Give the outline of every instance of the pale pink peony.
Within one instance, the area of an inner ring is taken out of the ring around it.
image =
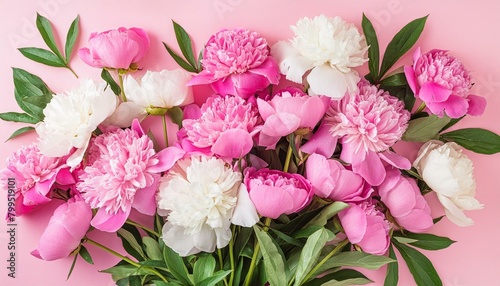
[[[190,110],[196,107],[189,107],[189,113],[194,114],[191,118],[183,120],[183,126],[186,138],[190,142],[197,148],[208,149],[213,153],[223,157],[236,158],[240,158],[249,152],[253,145],[252,137],[261,129],[261,120],[258,113],[257,107],[253,104],[245,102],[242,98],[234,96],[225,96],[215,95],[211,97],[202,105],[201,110]]]
[[[203,71],[192,79],[189,85],[210,84],[216,93],[224,95],[236,95],[245,98],[247,98],[264,89],[271,84],[278,84],[280,76],[278,65],[275,59],[270,56],[269,48],[266,40],[257,33],[242,29],[237,29],[229,30],[225,29],[217,33],[210,38],[205,47],[202,61]]]
[[[0,181],[7,182],[8,178],[14,178],[16,182],[16,215],[21,215],[32,210],[34,206],[40,205],[50,201],[50,191],[54,188],[57,181],[62,185],[75,183],[69,171],[69,167],[64,164],[65,160],[58,157],[49,157],[41,154],[36,143],[22,147],[6,159],[6,168],[0,172]]]
[[[257,171],[253,168],[248,168],[246,172],[244,181],[247,187],[251,199],[258,213],[263,216],[275,219],[284,214],[290,214],[298,212],[308,205],[311,201],[313,195],[312,186],[310,182],[299,174],[288,173],[264,168]]]
[[[148,35],[143,29],[137,28],[126,28],[120,27],[120,28],[99,33],[95,32],[91,33],[88,44],[89,48],[81,48],[78,52],[79,57],[87,64],[93,67],[102,68],[124,69],[126,70],[130,68],[135,69],[138,67],[131,67],[131,65],[137,63],[144,57],[150,46],[150,41]]]
[[[472,86],[470,73],[459,60],[452,56],[448,55],[448,51],[440,50],[436,49],[422,55],[419,47],[413,55],[414,62],[413,66],[405,66],[404,71],[409,85],[415,94],[415,97],[420,99],[424,102],[431,113],[442,117],[446,113],[449,117],[456,118],[462,117],[466,114],[475,115],[481,115],[484,111],[486,104],[485,98],[470,94],[470,90]]]
[[[84,200],[77,196],[69,200],[65,203],[59,206],[55,211],[49,222],[47,227],[41,237],[37,247],[31,254],[38,258],[49,261],[64,258],[70,255],[80,244],[82,239],[88,231],[92,217],[92,211],[90,207]]]
[[[412,232],[422,232],[433,226],[433,220],[431,216],[431,211],[430,207],[425,199],[422,195],[414,179],[401,176],[401,172],[397,169],[392,167],[387,167],[387,174],[385,180],[377,189],[381,199],[384,204],[390,211],[391,215],[396,221],[399,226]]]
[[[391,227],[390,223],[386,219],[384,214],[376,207],[376,201],[368,200],[359,204],[350,203],[348,208],[341,211],[338,215],[343,228],[350,242],[359,246],[365,252],[377,255],[383,255],[387,250],[390,243],[390,238],[389,234]]]
[[[259,98],[257,100],[259,112],[265,122],[259,136],[259,145],[267,147],[269,149],[274,149],[280,138],[295,132],[299,129],[305,129],[300,132],[305,134],[314,129],[317,124],[323,117],[328,106],[330,99],[326,97],[311,97],[304,93],[300,89],[294,88],[288,88],[277,92],[269,102]]]
[[[153,148],[153,143],[138,126],[138,121],[134,120],[133,129],[119,129],[101,135],[92,140],[89,150],[88,164],[80,177],[81,181],[76,185],[87,203],[93,208],[98,208],[97,214],[92,220],[91,224],[96,228],[104,231],[113,232],[119,229],[124,223],[133,207],[143,214],[154,215],[156,208],[155,195],[158,188],[160,173],[170,168],[185,153],[169,147],[156,154]]]

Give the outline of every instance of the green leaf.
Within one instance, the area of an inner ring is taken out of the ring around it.
[[[16,101],[20,108],[28,114],[35,118],[39,119],[40,121],[44,119],[43,110],[34,106],[27,106],[24,101],[25,98],[37,96],[43,96],[48,94],[52,94],[52,92],[43,81],[41,78],[26,71],[22,69],[17,68],[13,68],[13,74],[14,84],[15,88],[14,93]]]
[[[403,133],[402,139],[406,141],[423,142],[428,141],[437,137],[438,133],[445,125],[449,123],[451,119],[449,117],[445,116],[441,118],[435,115],[430,115],[430,116],[414,119],[409,121],[408,127],[404,134]]]
[[[9,112],[5,112],[7,113],[0,113],[0,119],[4,120],[5,121],[15,122],[19,122],[35,124],[41,121],[25,113]]]
[[[123,246],[126,251],[137,259],[142,260],[146,258],[145,254],[144,254],[143,250],[138,241],[131,232],[123,228],[122,228],[117,231],[117,235],[121,238]]]
[[[79,253],[82,258],[88,263],[93,265],[94,263],[90,254],[86,248],[82,245],[81,244]]]
[[[397,33],[388,45],[384,54],[378,79],[384,76],[388,70],[413,46],[420,36],[424,28],[426,20],[428,16],[416,19],[405,26]]]
[[[264,263],[265,270],[268,281],[272,286],[287,285],[284,259],[279,252],[278,247],[269,234],[261,229],[255,225],[253,228],[259,243]]]
[[[172,122],[178,125],[180,129],[181,127],[182,129],[183,112],[179,107],[175,106],[173,107],[168,109],[167,112],[168,115]]]
[[[444,218],[445,216],[444,215],[433,219],[433,223],[436,224]]]
[[[181,57],[176,53],[164,42],[163,43],[163,44],[167,51],[172,57],[177,64],[185,70],[189,72],[193,72],[194,73],[198,71],[193,67]]]
[[[468,128],[464,129],[461,129],[442,134],[441,133],[440,139],[446,141],[451,141],[456,143],[467,149],[480,154],[494,154],[500,152],[500,136],[488,130],[483,129],[479,128]]]
[[[415,281],[418,286],[441,286],[442,282],[430,260],[421,253],[415,249],[400,243],[393,239],[393,244],[398,250],[408,266],[409,269],[414,278]]]
[[[42,110],[44,109],[51,100],[53,96],[52,94],[47,94],[40,96],[36,96],[28,97],[24,98],[23,101],[26,105],[32,108],[38,108]]]
[[[77,16],[73,21],[71,24],[66,37],[65,50],[65,57],[66,63],[69,63],[74,45],[78,36],[79,30],[79,26],[78,28],[79,22],[79,16]]]
[[[459,118],[452,118],[448,124],[443,127],[440,131],[440,133],[450,128],[462,120],[465,116],[465,115]]]
[[[44,49],[33,47],[28,47],[24,48],[19,48],[18,50],[27,58],[39,63],[54,67],[65,67],[65,63],[56,55],[52,52]]]
[[[183,260],[177,253],[167,246],[164,246],[163,252],[163,256],[171,274],[184,285],[194,285],[191,281],[188,276],[188,272]]]
[[[389,76],[381,80],[380,84],[383,86],[403,86],[408,85],[405,74],[403,73],[396,73],[394,74]]]
[[[301,214],[293,219],[288,223],[278,230],[288,234],[293,235],[294,232],[299,231],[304,228],[306,224],[307,224],[316,216],[320,213],[322,209],[321,208],[317,208],[317,209],[312,210]]]
[[[200,282],[207,278],[212,276],[214,273],[216,265],[216,261],[214,257],[210,254],[204,254],[199,256],[198,260],[196,261],[194,265],[193,272],[194,283],[196,286],[200,284]]]
[[[101,77],[110,87],[115,95],[119,95],[121,93],[121,89],[120,87],[113,78],[107,69],[103,68],[101,73]]]
[[[225,270],[227,271],[222,270],[215,272],[212,276],[205,279],[198,284],[196,285],[203,286],[215,286],[218,282],[222,281],[225,277],[231,273],[231,270]]]
[[[103,270],[99,271],[101,272],[108,273],[112,275],[112,280],[117,281],[124,278],[135,275],[144,275],[148,274],[147,270],[144,268],[137,268],[136,266],[128,264],[123,264],[125,265],[119,265]]]
[[[380,89],[382,89],[390,93],[391,95],[396,97],[403,101],[405,105],[405,109],[411,112],[415,103],[416,99],[413,92],[409,86],[392,86],[380,85]]]
[[[241,227],[237,235],[234,246],[234,254],[236,258],[238,258],[247,244],[253,232],[253,229],[248,227]]]
[[[295,285],[297,286],[302,285],[303,280],[307,277],[309,273],[312,269],[317,263],[322,249],[326,243],[326,242],[331,240],[335,236],[332,232],[324,228],[317,231],[310,236],[307,240],[302,250],[295,274]]]
[[[66,281],[69,279],[73,271],[76,264],[76,263],[78,256],[79,255],[74,255],[74,258],[70,267],[70,269],[67,276]]]
[[[392,245],[390,245],[389,250],[389,258],[393,259],[396,262],[388,264],[386,277],[384,282],[384,286],[397,286],[399,278],[398,273],[398,264],[394,249]]]
[[[29,126],[27,127],[23,127],[19,129],[14,132],[13,133],[6,141],[10,140],[35,129],[34,127]]]
[[[155,268],[162,269],[168,271],[167,265],[166,264],[164,260],[163,262],[163,258],[162,256],[162,260],[151,260],[139,261],[138,263],[141,265]]]
[[[142,237],[142,242],[144,246],[145,251],[148,257],[154,260],[162,260],[163,258],[162,252],[158,243],[155,239],[151,238],[152,237],[144,236],[146,237]]]
[[[191,66],[196,69],[197,65],[197,63],[194,57],[194,52],[193,52],[191,40],[188,34],[185,30],[184,28],[174,21],[172,21],[177,42],[182,53]]]
[[[369,279],[363,274],[355,270],[349,269],[342,269],[332,273],[328,274],[319,278],[317,278],[303,285],[306,286],[316,286],[329,285],[334,286],[361,285],[370,283],[374,282]]]
[[[402,237],[412,239],[415,241],[413,242],[409,242],[410,245],[423,249],[428,250],[437,250],[444,249],[456,242],[448,238],[426,233],[417,233],[405,232],[404,234],[400,232],[394,232],[394,237]]]
[[[394,260],[385,256],[374,255],[363,252],[357,251],[349,251],[345,252],[341,252],[338,254],[333,256],[329,259],[318,269],[314,275],[319,275],[330,269],[338,267],[348,266],[349,267],[360,267],[372,270],[376,270],[386,264],[394,262]]]
[[[50,49],[58,57],[62,60],[64,59],[58,49],[54,38],[53,31],[51,24],[48,19],[44,17],[37,13],[36,24],[37,27],[44,41]]]
[[[277,235],[276,236],[284,241],[289,244],[300,247],[301,249],[304,245],[305,244],[301,241],[289,236],[286,234],[275,229],[270,229],[270,231]]]
[[[379,70],[379,46],[377,36],[374,28],[371,22],[363,12],[362,23],[363,33],[369,46],[368,52],[369,62],[368,62],[370,74],[373,79],[378,78]]]
[[[323,228],[323,226],[318,225],[314,225],[312,226],[306,227],[300,230],[294,234],[294,237],[297,238],[307,238],[311,235],[318,230]]]
[[[317,225],[320,226],[325,226],[328,221],[329,220],[339,212],[344,209],[348,207],[348,204],[338,201],[337,201],[323,208],[319,214],[315,217],[308,223],[307,223],[306,227]]]

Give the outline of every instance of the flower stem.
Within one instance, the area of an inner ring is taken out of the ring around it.
[[[166,114],[162,116],[162,122],[163,126],[164,138],[166,146],[167,148],[169,144],[167,128],[166,118]]]
[[[291,159],[291,156],[293,152],[291,145],[292,144],[294,144],[294,142],[290,142],[288,147],[286,156],[285,163],[283,169],[284,172],[288,172],[289,167]]]
[[[340,250],[346,246],[349,241],[347,240],[349,239],[346,239],[341,242],[326,256],[309,272],[303,281],[305,281],[309,280],[310,277],[325,263],[335,254]]]
[[[127,100],[124,89],[123,82],[123,76],[119,73],[121,72],[118,72],[118,76],[120,88],[121,90],[120,97],[122,100],[122,102],[127,102]]]
[[[232,231],[232,235],[231,239],[229,243],[229,254],[230,258],[231,272],[229,282],[229,286],[233,286],[234,276],[235,271],[235,267],[234,254],[233,255],[234,249],[234,238],[235,228],[233,224]]]
[[[133,221],[129,219],[127,219],[126,222],[127,224],[135,226],[142,229],[147,232],[156,236],[156,237],[160,237],[160,234],[157,232],[139,223]]]
[[[67,67],[73,74],[76,78],[79,78],[77,74],[75,72],[69,65],[70,64],[66,65],[66,69]]]
[[[217,249],[219,262],[220,266],[220,269],[223,270],[224,265],[223,261],[222,252],[220,248]],[[228,284],[226,278],[224,278],[223,281],[224,281],[224,285],[227,286],[228,286]]]
[[[415,114],[420,112],[424,110],[426,106],[425,102],[422,102],[415,112]]]
[[[260,249],[260,245],[256,239],[255,244],[255,246],[254,251],[249,269],[246,277],[245,280],[244,286],[248,286],[250,285],[257,261],[257,259]],[[271,218],[267,217],[265,218],[264,227],[263,229],[266,233],[269,229],[269,227],[271,222]]]

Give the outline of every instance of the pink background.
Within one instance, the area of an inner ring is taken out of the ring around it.
[[[381,47],[385,47],[392,36],[410,20],[430,14],[426,27],[418,44],[425,51],[435,48],[448,49],[472,71],[475,78],[474,92],[487,98],[488,104],[485,114],[479,118],[467,117],[457,127],[483,127],[500,134],[498,119],[500,79],[498,44],[500,4],[497,0],[470,1],[460,0],[421,1],[399,0],[367,1],[284,1],[223,0],[193,1],[128,1],[31,0],[27,1],[0,1],[0,84],[2,88],[0,112],[19,111],[14,99],[11,67],[20,67],[42,77],[53,91],[63,91],[77,85],[78,81],[68,70],[43,66],[24,58],[15,48],[30,46],[46,48],[35,28],[35,11],[45,15],[55,24],[57,35],[63,39],[71,21],[79,13],[81,34],[75,47],[85,46],[89,34],[94,31],[102,31],[123,26],[128,27],[137,26],[147,30],[152,42],[151,49],[141,66],[153,70],[178,67],[161,45],[162,40],[174,46],[175,42],[171,19],[181,24],[191,35],[195,42],[195,48],[199,49],[210,35],[222,28],[243,27],[260,32],[272,44],[279,40],[291,37],[289,26],[302,17],[319,15],[340,16],[360,27],[362,11],[371,19],[378,33]],[[477,198],[486,205],[483,210],[467,213],[476,222],[474,226],[461,229],[445,219],[429,231],[434,234],[448,236],[458,242],[445,250],[435,252],[423,251],[433,262],[445,286],[472,285],[500,285],[496,280],[500,263],[500,248],[498,244],[500,208],[500,194],[497,181],[500,155],[487,156],[465,152],[474,160],[477,185]],[[0,224],[0,285],[108,285],[114,285],[109,275],[97,272],[113,265],[118,261],[92,246],[87,246],[96,263],[92,267],[79,258],[71,279],[65,282],[72,258],[51,262],[40,261],[30,255],[57,204],[52,203],[42,209],[17,219],[17,270],[15,279],[7,278],[7,227],[5,223]],[[4,159],[14,150],[35,140],[35,135],[31,134],[5,143],[0,143],[0,167],[4,167]],[[74,55],[71,64],[80,77],[99,78],[100,70],[88,67]],[[112,234],[93,233],[89,236],[115,249],[121,250],[119,240]],[[24,125],[0,121],[0,142],[4,142],[12,132]],[[400,285],[414,285],[406,266],[400,266]],[[384,270],[364,272],[379,285],[383,285]],[[434,217],[444,214],[433,196],[429,196]],[[1,195],[0,216],[6,212],[5,195]],[[398,66],[411,63],[407,56],[399,62]]]

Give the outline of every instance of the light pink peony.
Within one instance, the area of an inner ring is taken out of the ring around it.
[[[79,57],[87,64],[93,67],[104,68],[122,69],[126,70],[130,68],[137,69],[137,67],[131,67],[131,65],[137,63],[144,57],[150,46],[150,41],[148,35],[143,29],[137,28],[126,28],[120,27],[120,28],[99,33],[95,32],[91,33],[88,44],[89,48],[81,48],[78,52]]]
[[[436,49],[422,55],[419,47],[413,55],[414,66],[405,66],[404,71],[409,85],[415,94],[415,97],[420,99],[424,102],[431,113],[441,117],[446,113],[449,117],[456,118],[462,117],[466,114],[475,115],[481,115],[484,111],[486,104],[486,100],[482,97],[470,94],[470,89],[472,86],[470,73],[459,60],[449,55],[447,51]]]
[[[370,196],[374,189],[359,175],[346,168],[336,160],[328,159],[321,155],[317,154],[311,154],[306,161],[306,177],[312,184],[314,193],[321,198],[327,198],[335,201],[354,202],[366,200]]]
[[[267,147],[269,149],[274,149],[280,138],[288,135],[302,128],[312,132],[318,122],[323,118],[330,99],[326,97],[311,97],[304,93],[300,89],[294,88],[288,88],[277,93],[269,102],[258,98],[257,101],[259,112],[265,122],[259,136],[259,145]]]
[[[217,33],[210,38],[205,47],[202,61],[203,71],[192,79],[189,85],[210,84],[216,93],[224,95],[236,95],[245,98],[247,98],[264,89],[271,84],[278,84],[280,76],[278,65],[275,59],[270,56],[269,48],[266,40],[257,33],[242,29],[237,29],[229,30],[225,29]]]
[[[276,170],[272,170],[264,168],[257,171],[253,168],[247,169],[244,181],[248,190],[251,199],[258,213],[263,216],[275,219],[284,214],[289,214],[298,212],[308,205],[311,201],[313,194],[311,183],[305,178],[298,174],[287,173]]]
[[[399,168],[408,169],[412,166],[408,160],[388,151],[390,147],[398,141],[406,130],[410,114],[404,107],[403,102],[363,80],[358,84],[359,92],[345,97],[339,101],[332,102],[325,118],[326,124],[330,125],[331,136],[338,137],[342,147],[341,160],[352,164],[353,171],[360,174],[372,186],[380,185],[386,175],[381,159]]]
[[[59,185],[73,184],[75,183],[67,165],[63,164],[66,160],[58,157],[50,157],[42,155],[39,150],[36,143],[22,147],[6,159],[6,168],[0,172],[0,181],[7,182],[8,178],[14,178],[16,182],[16,215],[21,215],[30,211],[36,206],[46,203],[50,201],[50,192],[59,180]]]
[[[49,261],[64,258],[70,255],[80,244],[82,239],[85,235],[90,226],[90,221],[92,218],[92,211],[90,207],[84,200],[79,197],[74,197],[67,202],[61,205],[56,209],[39,241],[38,247],[30,253],[37,258]]]
[[[398,169],[388,167],[387,174],[385,180],[378,188],[378,193],[380,196],[381,200],[389,210],[399,226],[412,232],[422,232],[433,226],[433,220],[431,216],[431,211],[430,207],[425,199],[422,195],[414,179],[403,177]]]
[[[365,252],[377,255],[381,255],[385,253],[389,247],[390,241],[389,232],[391,228],[390,223],[386,220],[385,216],[381,211],[377,209],[376,202],[371,200],[369,200],[359,204],[349,203],[350,207],[339,212],[338,216],[346,234],[350,242],[359,246]]]
[[[240,97],[215,95],[211,97],[202,105],[201,110],[189,110],[193,117],[183,120],[183,126],[186,138],[190,142],[197,148],[208,149],[213,153],[223,157],[234,158],[240,158],[249,153],[253,145],[252,137],[261,129],[261,120],[259,116],[257,108],[254,104],[248,103]]]
[[[119,129],[101,135],[92,140],[89,150],[88,164],[80,177],[81,181],[77,185],[77,189],[81,192],[84,199],[93,208],[98,208],[97,213],[91,222],[92,226],[103,231],[114,232],[122,226],[128,217],[132,207],[147,215],[154,215],[156,210],[155,195],[159,185],[160,173],[172,167],[176,160],[184,155],[184,151],[174,148],[167,148],[156,154],[153,148],[153,143],[138,125],[138,121],[134,120],[132,129]]]

